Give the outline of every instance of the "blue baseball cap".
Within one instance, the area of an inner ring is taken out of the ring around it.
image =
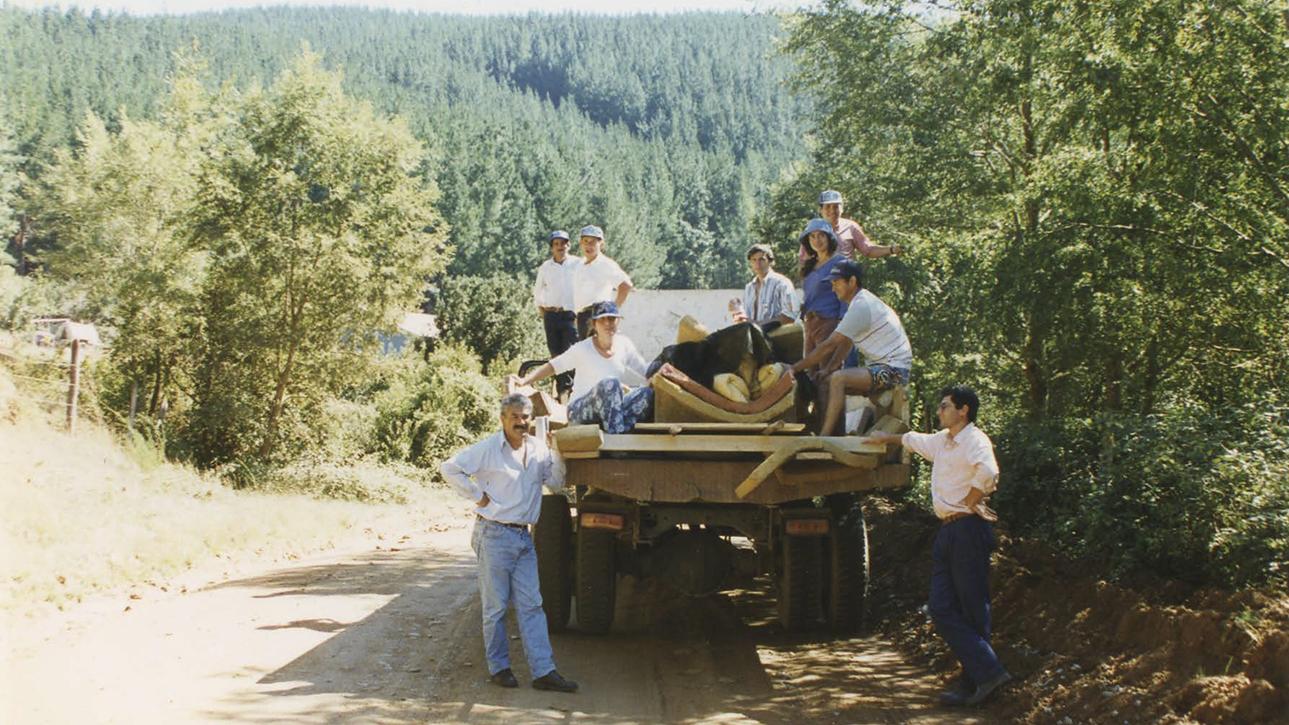
[[[835,203],[839,204],[843,203],[843,199],[841,193],[835,190],[827,190],[820,193],[819,198],[819,204],[822,205]]]
[[[587,225],[580,230],[579,235],[584,237],[588,236],[598,238],[602,240],[604,239],[604,235],[603,231],[599,226],[593,225]]]
[[[855,278],[862,286],[863,278],[863,270],[861,265],[855,262],[849,260],[845,260],[838,263],[830,269],[827,278],[831,280],[849,278]]]
[[[551,232],[548,238],[548,241],[552,242],[557,239],[562,239],[566,241],[570,240],[569,234],[563,230],[557,230],[552,232]]]
[[[612,317],[621,318],[622,316],[615,302],[608,301],[592,304],[591,315],[591,320],[596,320],[601,318]]]
[[[808,245],[808,238],[812,232],[819,231],[823,231],[831,238],[835,245],[839,245],[839,241],[837,238],[833,228],[827,220],[820,218],[815,218],[810,221],[799,238],[799,243],[803,245]]]

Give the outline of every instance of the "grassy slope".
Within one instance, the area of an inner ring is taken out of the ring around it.
[[[23,391],[0,365],[0,556],[0,611],[27,612],[52,605],[61,608],[90,594],[138,583],[160,583],[195,568],[202,569],[218,559],[293,558],[306,551],[332,547],[371,536],[407,531],[461,506],[446,490],[424,490],[408,505],[378,505],[233,491],[208,475],[123,448],[110,432],[83,423],[75,437],[56,429],[43,414],[21,398]]]

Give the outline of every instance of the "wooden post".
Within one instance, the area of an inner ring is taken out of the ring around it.
[[[132,381],[130,397],[130,404],[128,422],[128,432],[132,435],[134,431],[134,426],[137,409],[137,399],[138,385],[137,381]]]
[[[73,339],[71,346],[71,357],[69,375],[69,382],[67,406],[67,425],[69,433],[74,433],[77,414],[77,404],[79,385],[80,339]]]

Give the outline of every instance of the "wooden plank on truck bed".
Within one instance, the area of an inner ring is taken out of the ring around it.
[[[798,423],[740,423],[697,422],[693,423],[637,423],[633,431],[640,433],[694,434],[699,433],[748,433],[766,435],[774,434],[795,435],[804,433],[806,425]]]
[[[604,452],[665,453],[727,453],[772,454],[787,446],[795,446],[803,438],[784,436],[695,434],[689,435],[664,436],[653,434],[605,434],[599,450]],[[819,436],[809,440],[827,444],[846,453],[884,455],[887,447],[853,436]]]
[[[644,502],[689,502],[773,504],[847,491],[859,492],[902,488],[909,485],[909,465],[887,464],[871,470],[851,468],[833,462],[811,461],[790,461],[776,471],[775,475],[741,500],[734,490],[760,463],[752,460],[730,461],[599,458],[601,459],[569,461],[567,486],[585,486]]]

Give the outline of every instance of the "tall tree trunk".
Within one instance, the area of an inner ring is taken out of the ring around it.
[[[1105,360],[1104,381],[1104,409],[1108,411],[1119,411],[1122,407],[1122,397],[1123,361],[1121,352],[1115,351]]]
[[[299,346],[300,326],[303,310],[301,305],[293,309],[288,328],[289,344],[285,361],[277,375],[274,397],[271,404],[267,421],[265,437],[258,452],[261,457],[267,457],[275,447],[279,421],[284,407],[286,392],[293,373],[294,361]]]

